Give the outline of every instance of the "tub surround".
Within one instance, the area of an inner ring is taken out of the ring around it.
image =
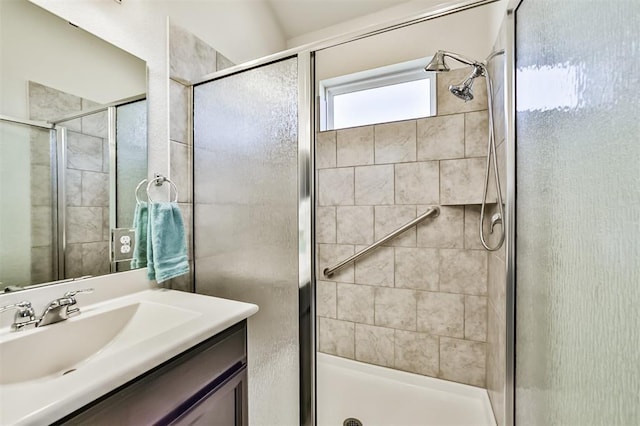
[[[488,253],[481,247],[478,234],[479,213],[484,175],[488,121],[486,89],[483,79],[474,84],[475,100],[464,103],[448,93],[447,86],[465,79],[467,68],[437,75],[438,116],[319,133],[316,138],[317,194],[316,236],[317,240],[317,307],[320,351],[373,364],[483,387],[486,382],[487,296]],[[351,255],[427,210],[432,205],[441,205],[441,216],[423,222],[363,259],[337,273],[329,280],[321,274],[324,268]],[[488,199],[495,202],[495,191]]]
[[[82,313],[66,321],[81,321],[83,316],[95,315],[135,303],[160,304],[174,309],[190,311],[185,320],[149,336],[139,333],[118,341],[118,336],[102,350],[79,364],[73,373],[62,376],[56,376],[4,385],[0,385],[0,400],[2,404],[0,424],[46,424],[65,416],[162,363],[254,314],[259,309],[255,305],[212,297],[162,289],[145,279],[146,268],[135,271],[27,290],[2,296],[2,303],[7,304],[27,299],[32,302],[37,313],[48,302],[68,291],[91,287],[94,293],[78,295],[78,304]],[[13,318],[12,314],[3,313],[0,342],[43,331],[43,329],[33,329],[21,332],[10,332],[8,326]],[[64,322],[46,327],[64,327]]]

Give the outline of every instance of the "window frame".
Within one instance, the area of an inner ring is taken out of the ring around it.
[[[431,59],[427,57],[414,60],[336,77],[319,81],[320,125],[320,131],[337,130],[334,125],[334,97],[340,95],[421,80],[429,80],[430,90],[430,113],[429,117],[437,115],[436,77],[437,73],[425,71],[424,66]],[[416,119],[416,117],[408,117],[405,119]],[[378,124],[371,123],[365,125]]]

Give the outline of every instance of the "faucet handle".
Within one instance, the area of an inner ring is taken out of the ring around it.
[[[65,298],[69,298],[70,300],[70,305],[75,305],[76,303],[75,297],[77,294],[86,293],[91,293],[95,290],[92,288],[86,288],[88,289],[83,289],[72,291],[66,292],[64,295]],[[70,306],[68,309],[67,307],[67,315],[72,315],[77,314],[80,312],[79,308],[75,307],[71,308]]]
[[[19,330],[24,327],[28,325],[35,324],[37,321],[35,317],[35,313],[33,307],[29,301],[22,301],[20,302],[0,307],[0,313],[10,309],[17,309],[14,318],[14,323],[11,327],[15,330]]]
[[[64,293],[64,297],[68,297],[72,298],[76,296],[77,294],[86,293],[91,293],[95,290],[92,288],[86,288],[88,289],[83,289],[72,291],[71,291]]]
[[[27,309],[31,308],[31,303],[28,301],[23,301],[13,304],[7,305],[0,307],[0,312],[3,312],[11,309],[15,309],[19,312],[25,309]]]

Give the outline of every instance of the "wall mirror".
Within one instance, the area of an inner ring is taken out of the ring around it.
[[[0,3],[0,291],[7,292],[30,286],[87,276],[94,276],[130,269],[129,262],[111,262],[110,234],[114,228],[131,227],[136,200],[135,190],[138,183],[147,176],[147,69],[144,61],[104,41],[26,0],[7,0]]]

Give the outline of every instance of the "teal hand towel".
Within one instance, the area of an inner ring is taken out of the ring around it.
[[[175,277],[188,273],[189,269],[184,224],[178,203],[164,203],[150,203],[148,209],[148,225],[147,256],[148,278],[161,283]]]
[[[147,266],[147,242],[148,220],[148,207],[146,202],[140,202],[135,205],[133,227],[135,229],[136,241],[134,249],[133,257],[131,261],[131,268],[133,269],[142,268]]]

